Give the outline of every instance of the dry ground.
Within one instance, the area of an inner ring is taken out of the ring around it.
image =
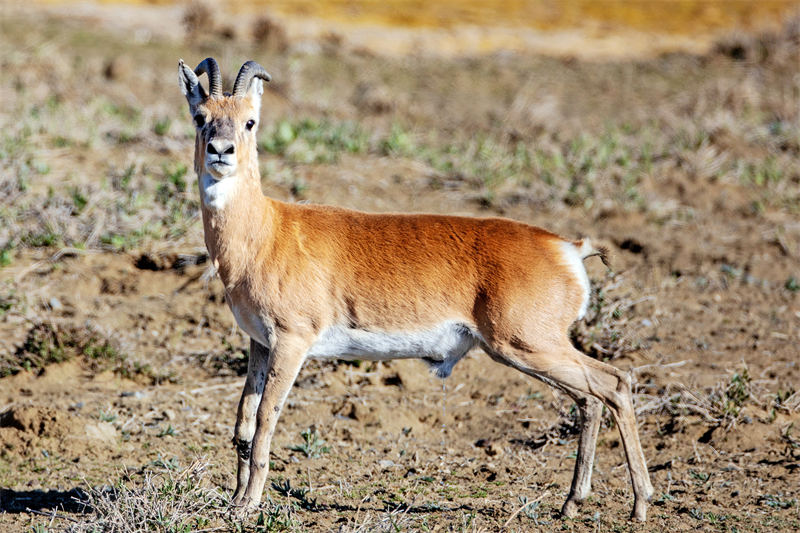
[[[7,531],[188,531],[192,530],[425,531],[565,530],[570,531],[797,531],[800,527],[800,378],[797,346],[800,339],[800,100],[798,23],[788,24],[782,33],[731,37],[706,56],[668,55],[644,61],[593,62],[515,54],[443,59],[421,55],[389,60],[331,37],[310,48],[279,39],[206,37],[190,43],[118,33],[80,20],[14,11],[0,19],[0,164],[0,465],[0,529]],[[609,419],[600,436],[592,497],[575,520],[557,515],[569,487],[576,445],[574,407],[542,385],[472,352],[443,383],[417,362],[306,365],[290,397],[274,439],[271,480],[262,514],[244,523],[230,521],[224,510],[234,482],[233,420],[246,362],[247,340],[234,324],[216,278],[208,281],[192,166],[193,133],[175,77],[178,56],[195,63],[211,53],[218,58],[228,79],[245,59],[258,59],[276,79],[265,97],[260,158],[265,192],[278,198],[330,203],[362,209],[510,216],[572,236],[588,234],[611,247],[614,273],[587,261],[596,290],[589,318],[575,327],[574,339],[584,350],[634,374],[641,435],[656,492],[646,525],[628,522],[632,496],[617,432]]]

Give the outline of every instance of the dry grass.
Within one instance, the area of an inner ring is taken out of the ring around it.
[[[206,477],[207,463],[199,459],[186,468],[178,471],[169,466],[158,471],[146,471],[139,483],[121,482],[115,487],[92,488],[88,491],[86,505],[93,510],[93,516],[88,520],[68,527],[67,531],[74,533],[86,533],[98,531],[121,533],[141,533],[149,531],[168,533],[179,533],[193,531],[215,531],[230,530],[231,524],[210,526],[211,522],[222,523],[229,502],[226,495],[208,484]]]
[[[655,527],[780,530],[796,525],[796,495],[771,489],[780,482],[723,468],[767,468],[730,450],[705,450],[703,441],[677,447],[714,427],[738,436],[759,425],[776,442],[762,460],[791,466],[800,453],[796,420],[800,394],[785,378],[795,354],[800,198],[800,125],[797,22],[770,36],[730,37],[709,57],[671,56],[635,64],[566,62],[515,55],[482,60],[388,59],[343,54],[334,46],[319,54],[299,50],[266,18],[251,28],[265,47],[212,35],[207,43],[130,43],[103,32],[51,20],[0,23],[0,55],[6,58],[0,131],[0,274],[0,323],[20,338],[2,343],[0,374],[39,368],[72,356],[97,361],[154,388],[175,378],[150,355],[154,325],[132,311],[130,323],[116,331],[90,328],[36,293],[89,253],[128,258],[131,266],[151,272],[181,272],[183,263],[201,262],[202,236],[190,162],[193,136],[174,77],[176,57],[206,57],[209,46],[222,52],[223,69],[252,56],[270,67],[283,86],[269,93],[260,141],[265,190],[283,199],[339,202],[356,207],[502,214],[548,226],[569,236],[585,232],[610,242],[616,272],[596,274],[589,315],[573,329],[573,341],[584,351],[638,375],[636,408],[663,493],[652,511]],[[373,424],[369,409],[391,393],[399,399],[382,413],[427,408],[434,413],[416,427],[440,428],[438,396],[403,389],[413,384],[382,385],[382,367],[345,370],[310,367],[301,408],[287,411],[292,440],[276,452],[281,457],[261,513],[242,523],[227,517],[226,471],[210,476],[203,460],[183,470],[170,460],[145,466],[141,475],[106,471],[115,488],[90,490],[92,514],[39,525],[76,531],[241,531],[316,530],[321,519],[341,531],[457,530],[467,531],[548,527],[579,531],[628,529],[628,524],[597,503],[580,521],[561,521],[556,512],[564,487],[540,472],[562,471],[575,440],[576,411],[568,404],[533,428],[519,413],[542,416],[534,392],[519,401],[494,391],[451,392],[452,434],[481,435],[457,449],[448,464],[425,446],[435,437],[384,433],[373,427],[353,438],[353,428]],[[243,371],[247,345],[219,319],[220,297],[190,274],[154,295],[134,300],[124,283],[141,272],[115,274],[119,288],[91,298],[124,305],[95,312],[173,304],[181,290],[195,290],[197,297],[156,327],[172,340],[161,351],[209,381],[215,408],[237,395],[227,378]],[[202,431],[165,420],[133,436],[134,452],[170,449],[177,456],[211,438],[217,464],[230,466],[229,428],[200,422],[222,414],[192,413]],[[332,399],[349,403],[363,420],[322,412],[331,423],[297,435],[315,422],[302,412]],[[609,482],[620,469],[610,459],[599,472],[599,501],[624,501],[624,487]],[[346,476],[386,455],[413,472],[375,471],[371,480]],[[742,492],[751,479],[764,480],[757,498],[724,506],[735,484]],[[326,470],[313,461],[322,461],[344,480],[323,490],[309,481]],[[336,372],[346,374],[347,393],[313,390]],[[32,460],[3,478],[26,484],[33,476]],[[186,23],[198,28],[211,24],[200,15]],[[194,394],[192,388],[179,398],[191,407]],[[611,451],[614,437],[604,437],[603,452]],[[472,464],[495,464],[487,474]],[[183,348],[198,336],[202,348]],[[285,457],[298,446],[297,463]]]

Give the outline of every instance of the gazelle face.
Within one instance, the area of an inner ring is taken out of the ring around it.
[[[221,78],[216,61],[208,57],[193,72],[181,61],[179,65],[179,81],[183,92],[187,99],[196,131],[195,169],[200,177],[209,176],[215,180],[235,176],[240,168],[257,168],[256,153],[256,133],[259,120],[263,80],[269,80],[269,74],[259,65],[253,62],[246,62],[239,71],[232,94],[223,94],[221,90]],[[197,74],[207,73],[209,77],[209,93],[200,84]]]
[[[208,98],[193,110],[193,121],[196,128],[196,163],[204,168],[199,169],[199,174],[209,174],[217,180],[236,174],[237,169],[247,165],[247,158],[256,153],[256,135],[259,111],[258,103],[248,96],[241,97],[225,96],[221,98]],[[252,86],[261,85],[260,80],[254,80]]]

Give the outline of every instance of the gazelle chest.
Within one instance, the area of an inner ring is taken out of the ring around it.
[[[270,346],[269,340],[271,328],[255,310],[255,306],[239,303],[228,297],[229,306],[239,327],[243,330],[254,340],[263,346],[268,347]]]
[[[200,179],[201,194],[205,205],[209,208],[215,210],[221,210],[228,204],[235,193],[236,181],[236,177],[228,177],[220,179],[216,179],[209,174],[203,174]]]

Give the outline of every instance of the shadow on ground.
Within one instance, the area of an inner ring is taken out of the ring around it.
[[[53,510],[75,513],[87,513],[91,512],[88,502],[88,495],[83,489],[74,488],[67,491],[47,490],[18,491],[5,489],[0,489],[0,513],[20,513],[32,511]]]

